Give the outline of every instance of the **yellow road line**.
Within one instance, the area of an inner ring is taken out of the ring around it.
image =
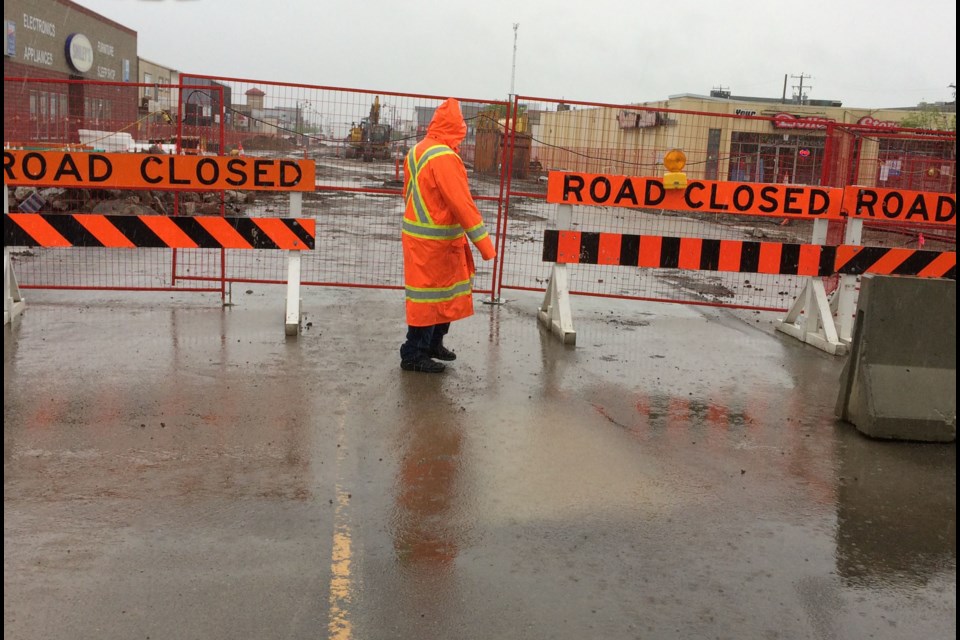
[[[349,615],[349,605],[351,601],[352,583],[351,571],[352,545],[351,533],[346,513],[349,502],[348,494],[337,484],[336,495],[335,522],[332,547],[331,570],[331,578],[329,590],[329,617],[328,630],[330,640],[349,640],[352,636],[352,627]]]
[[[353,579],[351,574],[352,552],[352,535],[350,527],[348,510],[350,495],[338,481],[335,491],[336,503],[334,515],[334,527],[332,543],[329,595],[328,639],[333,640],[349,640],[353,637],[349,606],[352,600]],[[338,425],[337,478],[341,478],[341,471],[346,453],[345,438],[345,418],[341,417]],[[343,412],[344,417],[348,412]]]

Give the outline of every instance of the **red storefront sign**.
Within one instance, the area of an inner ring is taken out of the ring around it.
[[[773,124],[774,128],[785,129],[826,130],[828,124],[836,122],[834,119],[817,116],[798,116],[788,113],[779,113],[773,116]]]
[[[884,121],[876,119],[871,116],[864,116],[857,121],[857,125],[878,128],[899,128],[899,123],[892,121]]]

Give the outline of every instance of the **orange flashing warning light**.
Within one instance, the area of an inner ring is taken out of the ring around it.
[[[667,171],[664,175],[663,183],[664,189],[685,189],[687,185],[687,179],[686,175],[683,171],[686,163],[686,157],[682,150],[678,149],[671,149],[664,157],[663,163]]]

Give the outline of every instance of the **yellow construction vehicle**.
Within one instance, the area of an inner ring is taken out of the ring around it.
[[[368,117],[363,118],[359,124],[352,127],[347,138],[346,158],[361,158],[365,162],[371,162],[375,160],[386,160],[391,158],[391,148],[392,126],[380,123],[380,100],[378,95],[372,103]]]

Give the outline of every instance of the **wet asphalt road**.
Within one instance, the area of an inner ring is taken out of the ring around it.
[[[876,442],[832,416],[842,361],[772,331],[772,316],[675,305],[574,299],[579,346],[565,348],[536,325],[539,295],[517,293],[505,307],[479,306],[476,317],[454,324],[447,342],[461,357],[442,377],[399,371],[397,349],[404,330],[399,292],[306,289],[303,335],[284,338],[282,287],[255,286],[225,310],[207,294],[118,294],[27,291],[27,315],[4,335],[4,637],[12,639],[249,638],[557,638],[938,639],[956,636],[956,445]]]

